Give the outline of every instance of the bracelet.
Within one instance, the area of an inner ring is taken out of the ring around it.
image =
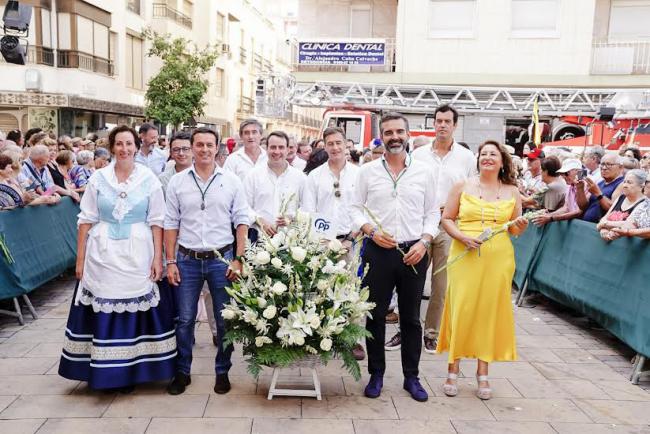
[[[554,218],[553,215],[550,215],[550,222],[554,222]]]
[[[174,259],[167,259],[166,262],[168,265],[173,264],[177,264],[177,261]]]
[[[601,194],[597,196],[596,199],[598,201],[600,201],[604,196],[605,195]]]
[[[376,234],[377,229],[378,228],[374,227],[373,228],[369,234],[370,235],[368,235],[370,239],[373,239],[375,232]]]
[[[233,260],[235,260],[241,263],[242,264],[244,263],[244,259],[243,256],[237,255],[233,257]]]

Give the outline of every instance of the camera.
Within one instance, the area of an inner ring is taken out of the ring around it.
[[[578,180],[582,180],[586,178],[588,174],[588,172],[586,168],[583,168],[578,174]]]

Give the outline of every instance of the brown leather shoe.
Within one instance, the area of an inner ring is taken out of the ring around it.
[[[353,355],[355,359],[359,361],[365,359],[365,352],[364,347],[360,344],[356,344],[352,350]]]
[[[399,321],[399,315],[395,312],[394,311],[388,313],[385,318],[385,322],[388,324],[397,324]]]

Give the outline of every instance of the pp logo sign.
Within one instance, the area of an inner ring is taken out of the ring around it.
[[[322,215],[315,215],[313,222],[313,230],[319,235],[324,238],[331,239],[336,237],[334,224],[333,224],[332,220]]]

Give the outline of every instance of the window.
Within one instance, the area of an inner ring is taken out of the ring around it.
[[[372,36],[372,11],[369,5],[352,5],[350,11],[350,37],[355,38],[366,38]]]
[[[113,65],[114,71],[114,75],[117,75],[118,73],[116,60],[118,56],[118,48],[117,44],[118,38],[118,34],[111,31],[109,39],[109,59]]]
[[[193,2],[192,2],[188,0],[183,0],[183,6],[182,13],[188,17],[191,18],[193,17]]]
[[[646,40],[650,39],[650,26],[647,25],[650,20],[650,1],[644,0],[629,0],[625,1],[619,0],[612,0],[609,26],[609,39],[619,41],[623,40],[630,41]]]
[[[126,62],[126,73],[125,71],[126,86],[137,89],[143,89],[143,40],[135,36],[127,34],[126,37],[125,56]]]
[[[559,0],[512,0],[511,5],[511,36],[515,38],[559,38],[558,20],[559,14]]]
[[[476,4],[476,0],[430,0],[429,7],[429,19],[428,34],[429,38],[471,38],[475,37]]]
[[[220,68],[216,68],[215,85],[215,95],[218,97],[223,97],[224,95],[224,69]]]
[[[141,7],[140,0],[127,0],[127,9],[130,11],[139,15],[141,12]]]
[[[71,18],[70,14],[66,13],[58,13],[58,50],[68,50],[72,49],[71,30]]]
[[[224,15],[218,12],[217,16],[216,31],[218,40],[224,43],[227,43],[226,32],[226,19]]]
[[[41,9],[41,25],[42,33],[41,31],[42,42],[41,46],[45,47],[52,48],[51,25],[51,14],[49,10],[45,9]]]

